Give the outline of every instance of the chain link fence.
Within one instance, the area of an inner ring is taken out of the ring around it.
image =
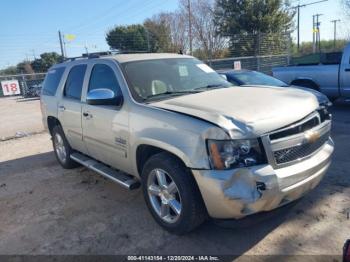
[[[0,97],[6,96],[17,95],[21,95],[26,98],[35,97],[39,97],[40,95],[43,80],[44,80],[46,73],[38,73],[34,74],[26,74],[8,75],[0,76],[0,81],[1,85],[0,92]]]
[[[272,68],[280,66],[286,66],[289,64],[291,57],[291,39],[290,34],[244,34],[240,35],[226,36],[225,45],[220,53],[221,57],[217,57],[214,51],[212,58],[204,59],[210,65],[215,69],[234,69],[235,62],[239,62],[241,68],[243,69],[254,70],[269,74],[272,74]]]

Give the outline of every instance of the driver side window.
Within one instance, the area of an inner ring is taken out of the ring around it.
[[[121,92],[119,84],[115,74],[113,70],[110,66],[103,64],[95,64],[93,68],[91,74],[89,83],[88,92],[97,89],[108,89],[112,90],[115,94],[116,95],[121,94]]]

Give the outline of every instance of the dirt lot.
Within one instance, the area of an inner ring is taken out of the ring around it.
[[[0,254],[174,254],[205,254],[218,255],[269,254],[332,255],[341,254],[343,243],[350,235],[350,176],[348,171],[350,167],[349,155],[350,141],[350,105],[339,105],[333,108],[334,118],[333,136],[336,144],[336,151],[331,169],[318,187],[287,211],[246,227],[237,227],[233,229],[219,227],[209,221],[196,231],[188,235],[180,237],[165,232],[154,222],[145,205],[140,190],[129,192],[91,172],[83,168],[68,171],[61,168],[57,163],[52,152],[50,137],[45,133],[27,137],[0,142]],[[8,123],[4,126],[4,119],[0,119],[0,138],[9,127]],[[22,124],[12,122],[12,130],[16,131]],[[34,125],[34,129],[40,131],[42,123]]]
[[[40,103],[39,99],[25,99],[21,97],[17,96],[16,97],[0,98],[0,119],[1,123],[0,132],[0,141],[16,136],[22,136],[27,134],[41,132],[43,128],[40,109]]]

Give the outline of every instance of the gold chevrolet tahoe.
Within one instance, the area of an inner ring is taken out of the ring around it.
[[[190,56],[173,54],[122,54],[92,55],[88,57],[72,59],[56,65],[49,70],[43,85],[41,104],[44,123],[52,136],[54,151],[58,161],[65,169],[82,165],[130,190],[142,186],[145,201],[155,220],[167,230],[179,234],[191,231],[209,217],[217,219],[239,219],[257,212],[272,210],[299,198],[317,186],[330,165],[334,145],[330,136],[331,118],[326,107],[319,104],[314,94],[299,89],[261,86],[243,87],[233,86],[204,63]]]

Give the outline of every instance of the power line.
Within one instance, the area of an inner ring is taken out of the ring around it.
[[[291,7],[297,10],[297,46],[299,52],[300,46],[300,8],[306,7],[307,6],[316,4],[328,1],[329,0],[319,0],[321,1],[316,1],[311,3],[301,4],[296,5],[298,6]]]

